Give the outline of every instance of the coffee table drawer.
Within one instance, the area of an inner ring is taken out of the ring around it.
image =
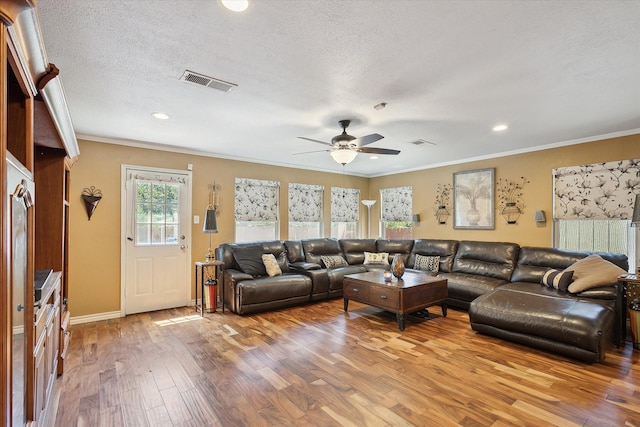
[[[399,308],[399,293],[397,289],[387,289],[379,287],[372,287],[370,290],[369,300],[372,305],[377,306],[383,308],[388,308],[396,310]]]
[[[352,284],[345,285],[343,290],[344,298],[350,298],[361,301],[361,302],[365,302],[369,300],[370,291],[370,287],[366,285]]]

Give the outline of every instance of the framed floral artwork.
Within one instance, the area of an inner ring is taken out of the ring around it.
[[[476,170],[453,173],[453,180],[454,202],[453,207],[454,229],[494,229],[495,222],[494,217],[494,168]]]

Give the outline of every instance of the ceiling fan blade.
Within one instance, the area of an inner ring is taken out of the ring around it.
[[[308,154],[312,153],[325,152],[329,152],[333,150],[315,150],[313,151],[302,152],[296,153],[292,153],[292,155]]]
[[[303,139],[309,141],[319,143],[324,145],[333,146],[332,144],[325,142],[309,138],[305,137],[298,137],[299,139]]]
[[[357,148],[355,149],[357,152],[373,154],[397,155],[401,152],[398,150],[389,149],[381,148],[365,147],[363,148]]]
[[[379,134],[375,133],[374,134],[366,135],[362,137],[358,138],[351,142],[358,144],[356,145],[360,146],[364,146],[380,140],[384,138],[385,137]]]

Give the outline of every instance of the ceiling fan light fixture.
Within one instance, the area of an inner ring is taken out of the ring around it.
[[[220,0],[221,4],[226,8],[231,11],[236,12],[243,12],[247,10],[249,6],[249,0]]]
[[[344,165],[351,163],[354,160],[358,153],[355,151],[345,148],[340,148],[330,152],[331,157],[338,163]]]

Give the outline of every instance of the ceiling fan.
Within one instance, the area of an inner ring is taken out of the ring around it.
[[[339,123],[343,130],[341,134],[333,137],[330,143],[304,137],[298,137],[298,138],[318,143],[332,147],[331,149],[320,151],[328,151],[334,160],[344,166],[354,160],[358,153],[382,154],[389,155],[397,155],[401,151],[392,149],[363,147],[384,138],[382,135],[376,133],[357,138],[346,133],[346,129],[350,124],[351,120],[340,120]],[[304,153],[295,153],[298,154],[306,154],[310,152]]]

